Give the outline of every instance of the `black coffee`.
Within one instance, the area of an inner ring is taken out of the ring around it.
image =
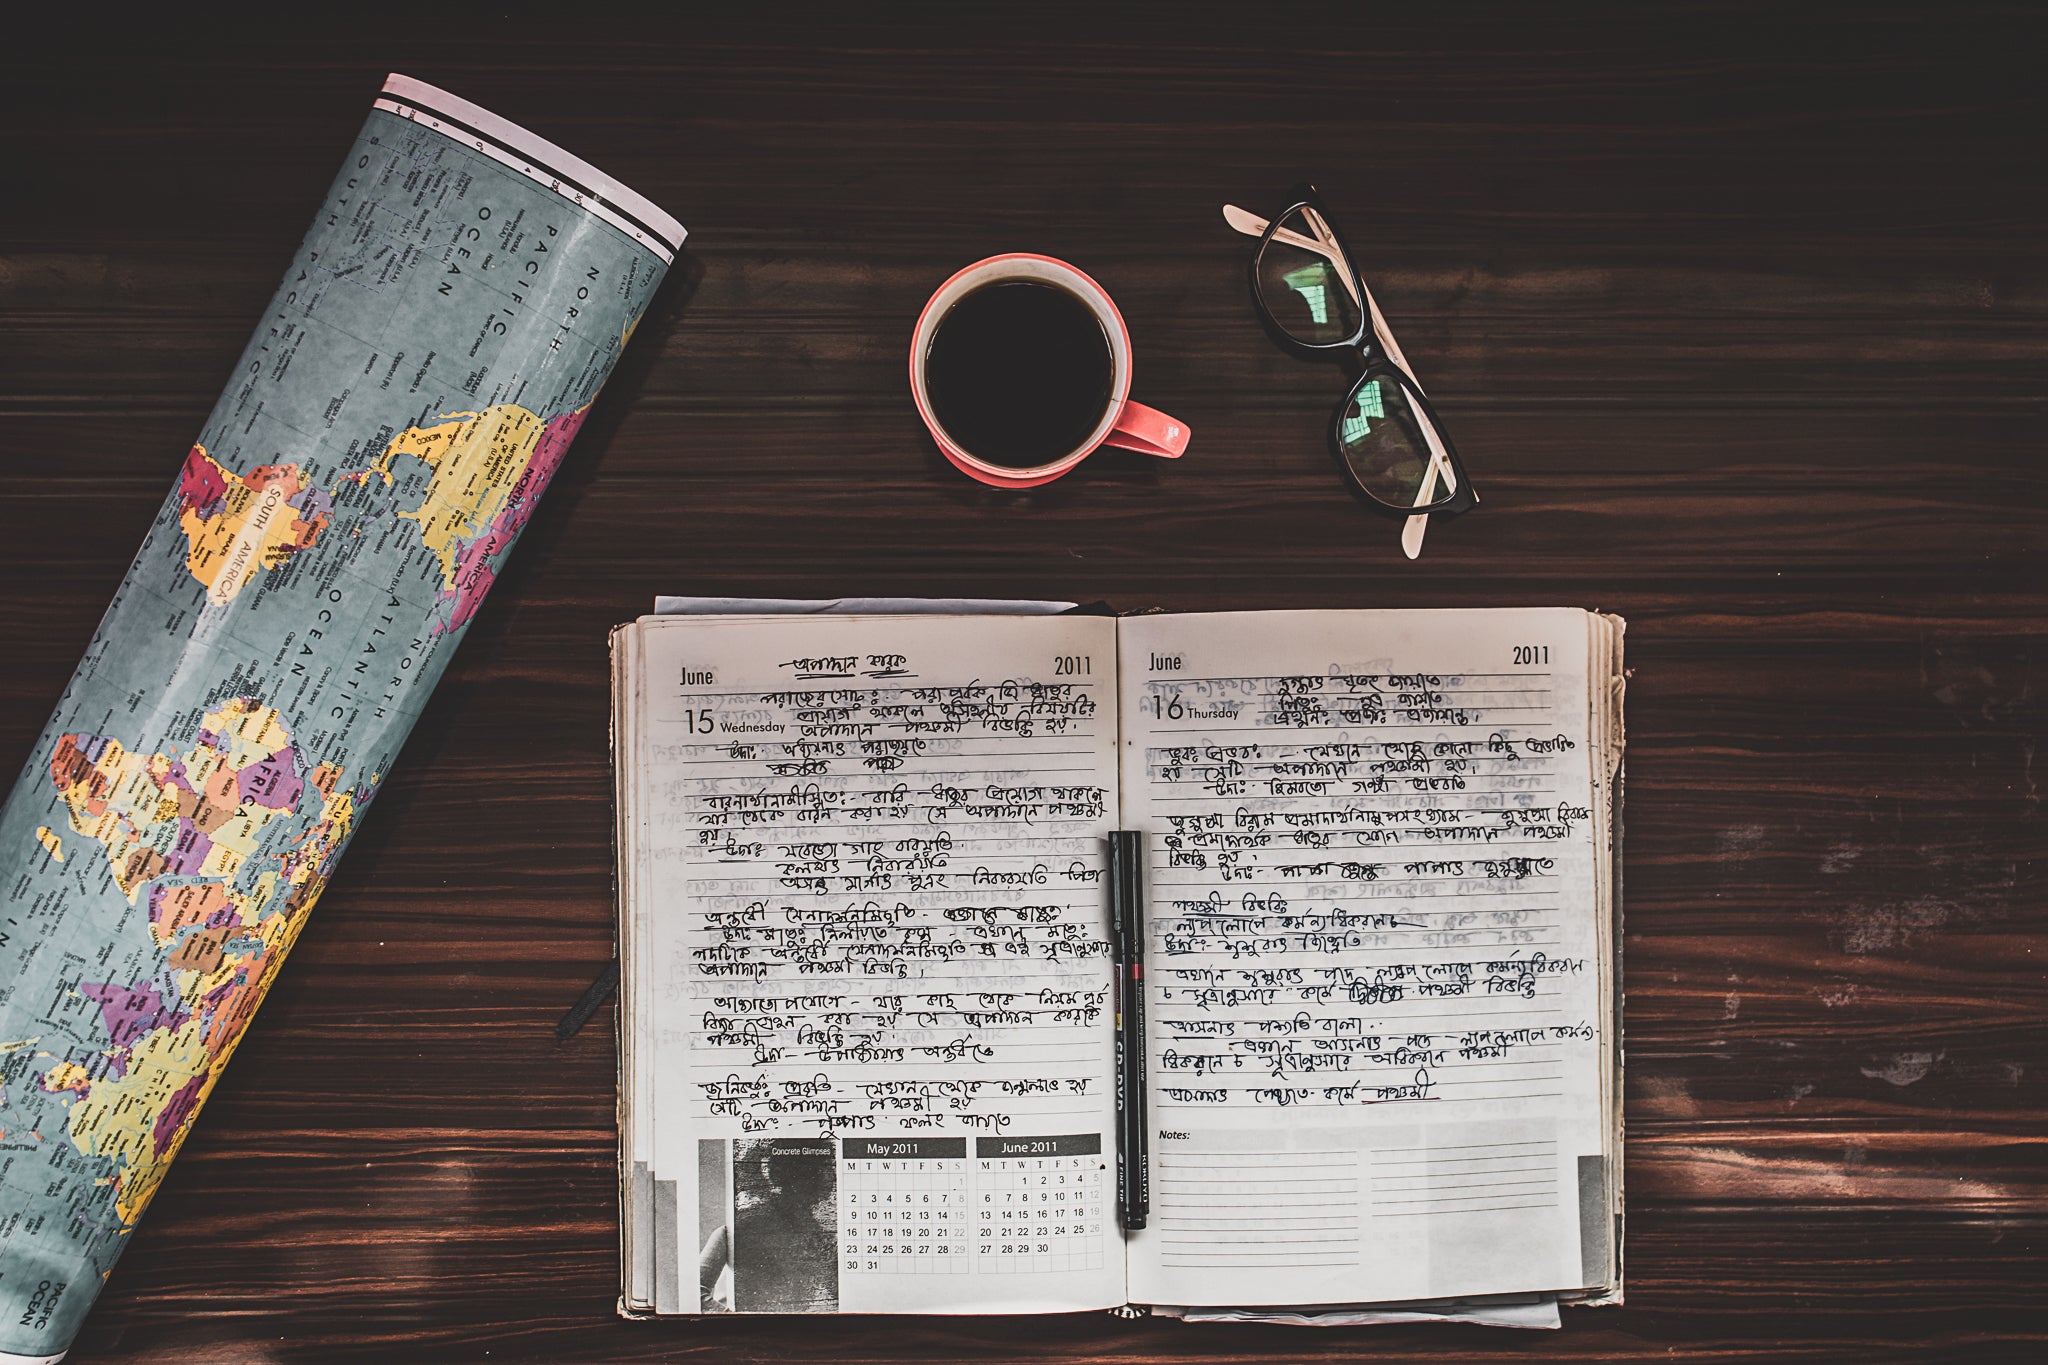
[[[1087,439],[1102,419],[1112,391],[1113,364],[1109,341],[1095,313],[1075,294],[1049,283],[1011,280],[980,286],[956,301],[937,325],[927,352],[926,389],[939,424],[958,445],[981,460],[1017,469],[1040,466],[1070,453]]]

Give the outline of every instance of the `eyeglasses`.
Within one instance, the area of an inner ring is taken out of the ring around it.
[[[1285,345],[1310,355],[1357,351],[1362,373],[1332,414],[1329,433],[1332,454],[1349,487],[1375,508],[1408,518],[1402,545],[1410,558],[1417,557],[1429,514],[1467,511],[1479,502],[1453,446],[1354,266],[1315,187],[1302,183],[1290,193],[1288,206],[1270,222],[1229,204],[1224,216],[1235,230],[1259,238],[1250,266],[1253,302],[1263,324]]]

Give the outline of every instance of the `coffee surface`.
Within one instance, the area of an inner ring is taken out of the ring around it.
[[[956,301],[937,325],[927,351],[926,389],[938,423],[957,444],[981,460],[1013,468],[1037,467],[1071,453],[1092,434],[1108,406],[1114,376],[1110,343],[1096,315],[1083,300],[1064,288],[1044,282],[1011,280],[982,285]]]

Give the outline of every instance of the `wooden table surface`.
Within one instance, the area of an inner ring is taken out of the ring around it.
[[[1595,16],[1357,4],[1319,9],[1027,10],[1010,19],[857,22],[829,10],[629,22],[534,6],[475,20],[330,17],[294,30],[103,30],[13,53],[0,132],[0,768],[25,756],[387,70],[428,79],[551,137],[672,209],[693,234],[658,311],[641,330],[85,1330],[76,1361],[1303,1361],[1353,1358],[2040,1358],[2048,1332],[2048,913],[2044,913],[2048,307],[2041,46],[2022,9],[1806,12],[1715,5]],[[612,1016],[558,1047],[551,1026],[611,954],[606,631],[662,593],[1059,595],[1135,608],[1583,605],[1626,615],[1630,665],[1626,872],[1628,1307],[1570,1314],[1555,1335],[1438,1327],[1330,1331],[1054,1318],[617,1321]],[[1134,333],[1137,396],[1188,420],[1196,436],[1178,466],[1110,455],[1041,492],[997,494],[950,472],[918,427],[901,375],[909,325],[932,286],[972,258],[1019,248],[1073,259],[1119,299]],[[1404,561],[1396,528],[1343,495],[1321,443],[1339,372],[1280,354],[1253,324],[1225,200],[1260,208],[1302,175],[1319,181],[1486,501]]]

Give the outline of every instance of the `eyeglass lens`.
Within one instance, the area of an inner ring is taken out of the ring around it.
[[[1346,463],[1367,493],[1393,508],[1415,506],[1432,456],[1425,428],[1428,419],[1411,400],[1404,384],[1395,375],[1379,374],[1366,378],[1352,393],[1338,417],[1337,442]],[[1425,503],[1439,503],[1453,491],[1442,476],[1433,483]]]
[[[1261,303],[1275,324],[1294,339],[1310,345],[1326,345],[1346,341],[1359,332],[1360,308],[1346,283],[1336,242],[1320,215],[1310,208],[1298,208],[1287,214],[1260,249],[1256,272]]]

